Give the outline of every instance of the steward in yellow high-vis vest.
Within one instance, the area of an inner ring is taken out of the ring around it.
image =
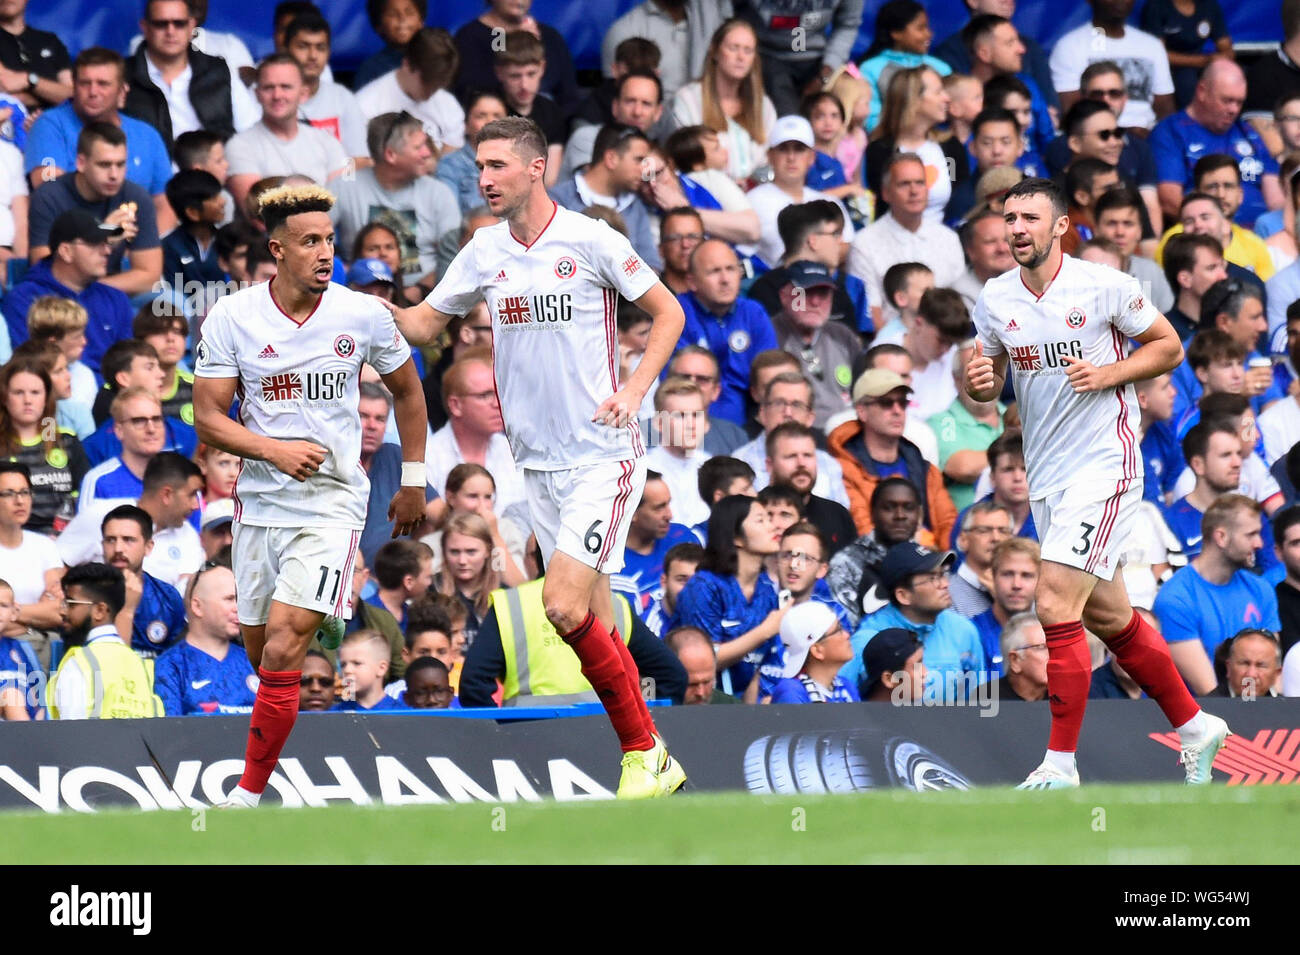
[[[164,712],[161,701],[153,692],[152,673],[143,660],[124,643],[117,631],[114,622],[125,602],[125,584],[120,570],[101,563],[89,563],[70,568],[63,578],[64,601],[62,609],[68,650],[47,687],[46,703],[50,719],[104,718],[134,718],[162,716]]]
[[[505,659],[502,706],[540,705],[564,705],[580,702],[598,702],[597,695],[582,673],[578,657],[564,641],[546,616],[542,596],[544,579],[538,579],[513,588],[495,590],[491,596]],[[616,593],[612,598],[618,632],[626,645],[634,629],[632,609],[624,597]]]

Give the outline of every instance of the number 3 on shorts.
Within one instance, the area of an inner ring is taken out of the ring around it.
[[[584,546],[590,553],[595,554],[599,553],[603,543],[603,539],[601,535],[597,533],[597,529],[603,521],[597,519],[588,528],[584,536],[583,541]]]
[[[1088,553],[1092,545],[1092,541],[1090,537],[1096,526],[1085,522],[1081,522],[1081,533],[1079,542],[1071,549],[1074,554],[1082,556]]]

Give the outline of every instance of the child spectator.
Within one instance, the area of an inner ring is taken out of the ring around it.
[[[98,387],[94,372],[80,360],[86,345],[86,330],[88,314],[85,308],[75,300],[53,296],[42,296],[33,301],[27,313],[27,326],[30,339],[51,341],[58,346],[66,358],[71,379],[71,398],[91,408],[95,400]]]
[[[193,423],[193,374],[179,366],[184,357],[189,331],[188,324],[183,316],[166,310],[160,313],[151,306],[146,306],[137,313],[133,323],[133,337],[153,347],[158,355],[158,363],[163,375],[163,383],[159,394],[165,417],[177,419],[189,428]]]
[[[917,316],[920,302],[926,291],[935,287],[934,275],[930,268],[918,261],[894,264],[886,272],[882,281],[885,299],[883,311],[888,318],[873,340],[873,345],[884,344],[900,344]]]
[[[80,441],[92,434],[95,429],[89,405],[74,401],[71,397],[71,379],[66,358],[58,346],[48,340],[29,340],[14,350],[14,358],[34,362],[46,371],[51,380],[56,401],[56,417],[58,427],[75,434]]]
[[[934,69],[942,78],[953,71],[948,64],[928,53],[933,36],[925,7],[916,0],[890,0],[877,11],[872,42],[860,67],[863,76],[874,86],[871,107],[866,123],[866,129],[869,134],[874,130],[880,118],[884,95],[895,72],[924,65]]]
[[[388,642],[381,633],[370,630],[361,630],[344,636],[338,650],[339,668],[343,677],[343,700],[329,709],[334,712],[364,712],[408,709],[405,704],[386,695],[384,691],[384,679],[390,664]]]
[[[416,659],[408,670],[405,688],[401,694],[400,701],[404,706],[414,709],[433,709],[460,708],[450,684],[450,672],[446,664],[438,658],[427,656]]]
[[[224,282],[226,276],[220,266],[214,240],[225,214],[225,203],[220,182],[210,173],[198,169],[179,172],[166,185],[166,197],[180,224],[163,238],[163,277],[176,294],[191,294],[185,287],[192,282],[205,289],[208,285]]]
[[[205,128],[184,133],[177,137],[172,152],[173,159],[179,171],[196,170],[207,172],[223,184],[229,176],[229,164],[225,151],[224,140],[217,134]],[[233,198],[223,189],[224,212],[220,225],[228,224],[234,219],[235,207]]]
[[[856,687],[839,675],[840,668],[853,659],[854,654],[849,635],[834,611],[824,603],[810,601],[791,608],[782,619],[779,632],[785,651],[784,678],[777,682],[771,698],[772,703],[813,703],[860,702]]]

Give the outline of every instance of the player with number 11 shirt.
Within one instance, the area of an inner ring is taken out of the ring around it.
[[[547,147],[539,128],[529,119],[514,117],[488,123],[479,134],[476,149],[480,188],[499,224],[479,230],[457,256],[425,303],[396,311],[397,326],[413,344],[427,343],[454,317],[485,299],[491,314],[496,387],[514,459],[524,471],[527,500],[547,571],[542,596],[547,618],[580,660],[582,672],[604,705],[624,752],[618,796],[636,798],[669,795],[685,783],[685,772],[668,753],[642,700],[638,671],[614,623],[608,575],[621,569],[632,514],[639,503],[647,472],[636,411],[679,339],[685,318],[679,303],[623,237],[604,223],[560,207],[548,197],[543,184]],[[654,320],[647,348],[636,370],[620,384],[615,318],[619,295],[637,303]]]
[[[1165,641],[1130,605],[1119,568],[1123,546],[1144,491],[1139,442],[1140,413],[1132,383],[1172,371],[1184,357],[1176,332],[1131,276],[1062,254],[1060,238],[1069,227],[1065,195],[1053,182],[1029,178],[1010,189],[1003,205],[1008,240],[1019,267],[987,282],[973,310],[978,345],[967,369],[966,392],[978,402],[997,399],[1009,372],[1023,423],[1031,509],[1042,545],[1042,564],[1035,606],[1048,643],[1048,693],[1052,722],[1046,758],[1020,788],[1060,788],[1080,785],[1074,757],[1090,686],[1091,659],[1083,628],[1098,635],[1179,732],[1187,783],[1209,783],[1211,765],[1229,733],[1224,721],[1199,709],[1177,672]],[[1141,344],[1130,355],[1129,339]]]

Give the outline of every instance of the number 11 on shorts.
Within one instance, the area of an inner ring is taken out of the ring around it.
[[[315,599],[320,602],[324,597],[330,574],[330,568],[324,565],[320,565],[320,580]],[[331,595],[328,599],[331,604],[337,602],[342,573],[340,569],[333,569],[333,584]]]

